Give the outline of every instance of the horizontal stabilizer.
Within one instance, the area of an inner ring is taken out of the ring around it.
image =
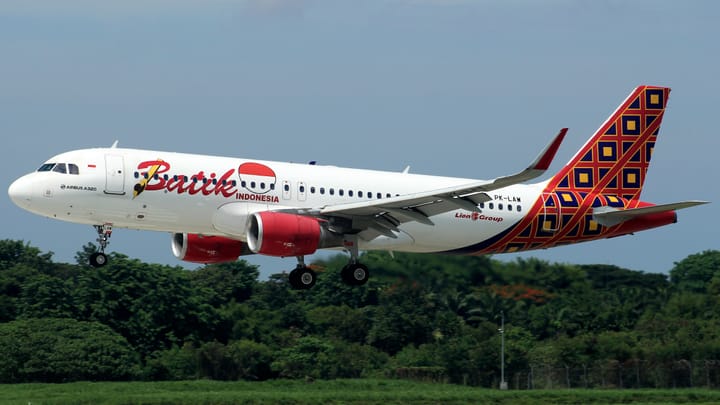
[[[645,215],[658,213],[677,210],[691,207],[708,203],[708,201],[691,200],[687,201],[665,204],[637,208],[625,209],[621,209],[605,206],[593,209],[593,219],[601,225],[610,227],[635,218]]]

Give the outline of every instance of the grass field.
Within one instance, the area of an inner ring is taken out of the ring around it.
[[[32,384],[0,385],[0,404],[200,404],[220,404],[273,403],[294,404],[327,403],[389,404],[410,403],[443,404],[454,403],[527,404],[576,404],[580,403],[605,404],[629,403],[660,404],[692,403],[697,404],[720,404],[720,390],[689,389],[667,390],[560,390],[504,391],[444,384],[434,384],[395,380],[358,379],[352,380],[318,381],[310,383],[302,381],[234,382],[201,381],[96,383],[86,382],[62,384]]]

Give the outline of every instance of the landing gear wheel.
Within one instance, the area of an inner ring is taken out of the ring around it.
[[[289,277],[289,282],[293,288],[298,289],[304,290],[312,288],[315,284],[317,280],[316,273],[312,270],[306,267],[298,267],[290,272]]]
[[[289,282],[292,287],[297,289],[299,287],[297,287],[299,283],[298,278],[298,268],[294,269],[289,273],[288,278]]]
[[[359,263],[350,263],[344,267],[341,271],[341,275],[342,279],[346,284],[354,286],[358,286],[363,285],[368,281],[369,277],[369,272],[368,268],[364,265]]]
[[[102,252],[96,252],[92,254],[91,254],[89,258],[89,262],[91,266],[95,268],[99,268],[105,266],[107,263],[107,256]]]
[[[97,268],[105,266],[108,261],[107,255],[103,252],[109,243],[109,239],[112,234],[112,223],[106,223],[102,225],[96,225],[94,226],[98,235],[97,241],[99,246],[99,251],[94,253],[90,255],[89,259],[89,263],[92,267]]]

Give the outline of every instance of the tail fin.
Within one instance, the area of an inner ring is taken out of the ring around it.
[[[583,192],[612,194],[631,200],[639,198],[670,92],[670,87],[638,86],[605,122],[560,172],[553,177],[548,185],[548,190],[569,190]]]

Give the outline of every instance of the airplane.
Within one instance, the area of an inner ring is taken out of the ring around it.
[[[412,174],[407,170],[395,172],[366,170],[319,165],[129,149],[116,147],[76,150],[54,156],[41,165],[39,169],[12,182],[7,192],[14,203],[27,211],[50,218],[95,226],[99,250],[90,256],[90,264],[96,268],[108,263],[104,252],[115,227],[170,232],[172,252],[178,259],[198,263],[217,263],[237,260],[240,256],[254,254],[297,258],[297,267],[289,273],[289,282],[296,289],[309,289],[316,283],[316,272],[306,265],[304,258],[320,249],[341,249],[349,253],[349,263],[341,270],[341,280],[350,285],[364,285],[371,272],[359,259],[359,252],[370,250],[476,255],[526,251],[625,235],[677,222],[676,210],[707,203],[695,200],[656,205],[639,200],[670,92],[667,87],[641,85],[630,94],[560,171],[547,180],[526,184],[547,171],[568,130],[563,128],[527,168],[512,175],[485,180]]]

